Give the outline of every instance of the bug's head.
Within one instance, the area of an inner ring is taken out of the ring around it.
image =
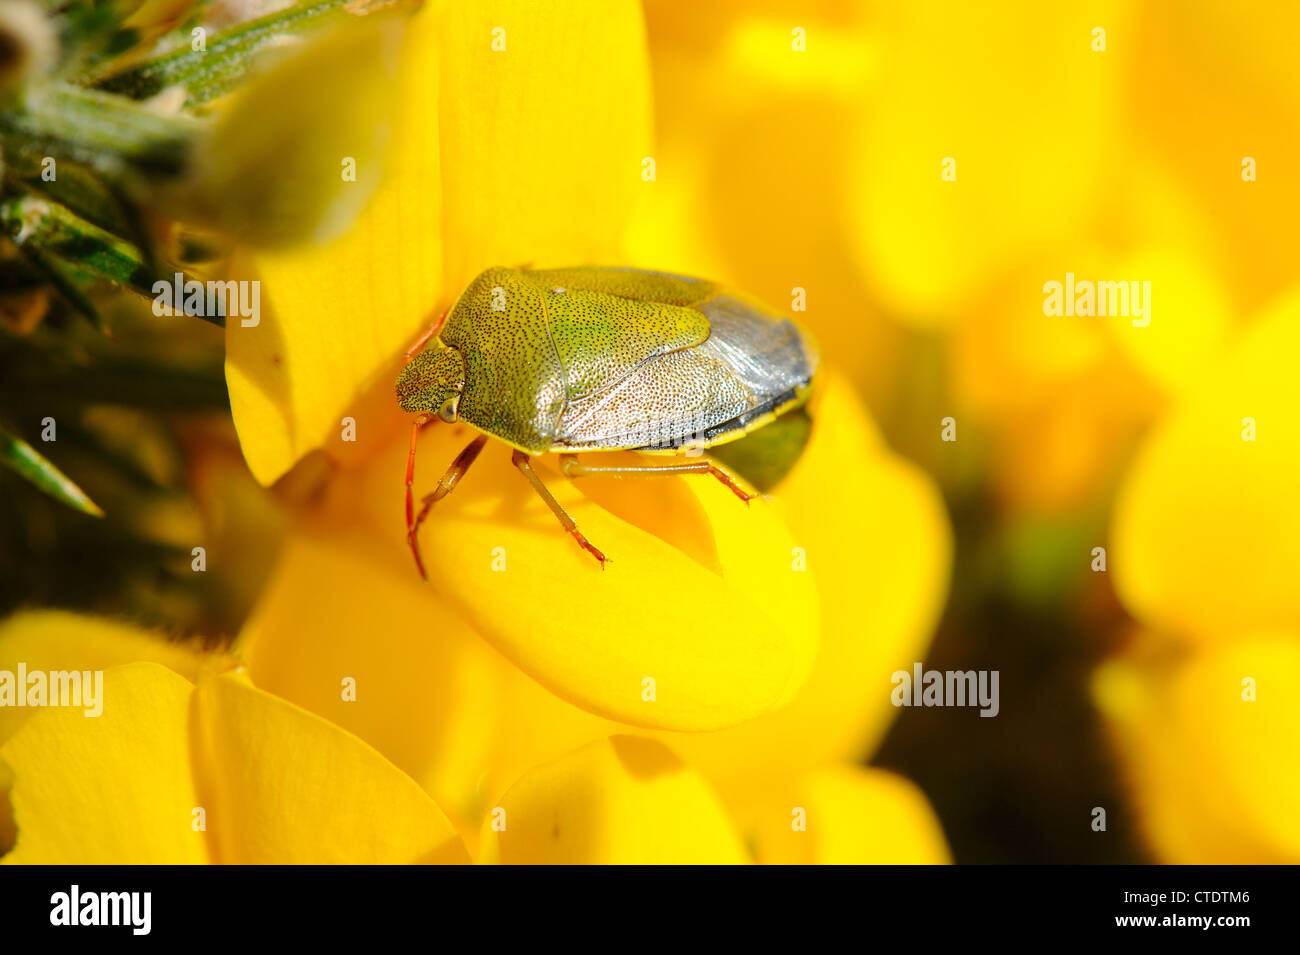
[[[463,357],[456,349],[435,342],[415,356],[402,370],[396,382],[395,389],[399,404],[408,413],[436,414],[448,423],[456,421],[459,398],[465,385],[465,371]]]

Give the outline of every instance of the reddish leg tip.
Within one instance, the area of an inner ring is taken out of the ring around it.
[[[428,582],[428,576],[422,561],[417,540],[413,531],[408,534],[408,545],[411,549],[415,564],[423,580]]]
[[[597,548],[589,542],[586,538],[576,531],[571,532],[580,547],[581,547],[599,561],[602,570],[609,559]]]
[[[709,466],[709,472],[729,489],[734,494],[748,505],[751,500],[758,495],[751,495],[734,480],[729,474],[717,467]]]

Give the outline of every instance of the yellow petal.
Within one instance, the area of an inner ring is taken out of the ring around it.
[[[232,318],[226,326],[226,374],[234,421],[249,468],[263,484],[276,480],[304,453],[327,444],[336,455],[369,446],[373,436],[357,403],[366,386],[389,374],[389,364],[432,318],[443,290],[437,109],[439,27],[432,3],[413,17],[407,29],[397,96],[395,134],[382,184],[350,232],[325,245],[258,255],[233,267],[239,277],[260,280],[260,322],[251,328]],[[347,415],[359,420],[357,445],[341,442],[342,420]],[[331,158],[331,168],[340,174],[340,160]]]
[[[657,179],[643,195],[630,228],[629,245],[635,264],[703,275],[740,288],[779,309],[790,309],[796,296],[804,296],[801,319],[842,369],[883,396],[899,371],[890,336],[894,332],[877,315],[843,235],[848,227],[845,195],[861,171],[853,166],[854,131],[879,55],[870,32],[861,24],[839,26],[826,21],[832,11],[800,3],[797,24],[806,31],[807,51],[794,51],[790,9],[730,9],[722,4],[653,3],[646,10],[655,87]]]
[[[1300,294],[1293,294],[1262,316],[1220,368],[1216,369],[1147,440],[1119,490],[1112,527],[1111,566],[1118,592],[1130,611],[1156,628],[1223,639],[1241,631],[1278,629],[1300,631],[1300,589],[1278,584],[1300,573],[1300,389],[1295,386],[1293,359],[1300,349]],[[1250,423],[1253,419],[1256,440],[1242,440]]]
[[[59,612],[21,616],[7,625],[3,646],[10,651],[37,650],[32,666],[96,668],[132,654],[171,657],[178,667],[201,674],[198,694],[184,677],[156,663],[132,663],[104,670],[100,716],[86,716],[84,707],[48,707],[37,710],[0,750],[0,782],[9,794],[19,837],[11,858],[19,862],[132,863],[224,861],[321,862],[467,861],[463,845],[442,813],[416,783],[356,737],[229,674],[211,676],[223,657],[201,658],[123,627]],[[196,808],[204,809],[206,828],[194,826]]]
[[[58,670],[103,670],[116,665],[148,661],[165,666],[188,679],[194,679],[202,665],[220,665],[221,655],[203,653],[197,645],[166,640],[161,635],[151,635],[135,626],[97,617],[55,610],[21,612],[0,623],[0,670],[15,671],[19,662],[25,663],[28,672]],[[10,737],[37,710],[21,707],[0,707],[0,744]]]
[[[147,661],[161,664],[192,680],[202,666],[223,666],[226,658],[223,654],[205,653],[195,644],[168,640],[161,636],[148,634],[134,626],[97,617],[56,610],[37,610],[17,613],[0,623],[0,669],[15,673],[19,663],[24,663],[28,671],[96,671],[122,664]],[[8,793],[12,774],[0,763],[0,855],[11,849],[16,833]],[[0,745],[10,738],[25,721],[39,711],[35,708],[0,706]]]
[[[1252,635],[1201,649],[1185,660],[1153,654],[1150,640],[1103,666],[1094,677],[1094,696],[1109,721],[1150,846],[1160,861],[1177,864],[1296,864],[1300,859],[1300,704],[1294,689],[1300,685],[1300,643],[1294,633]],[[1247,700],[1248,679],[1255,698]]]
[[[469,840],[477,839],[480,822],[493,801],[524,771],[590,741],[619,731],[621,725],[595,717],[562,700],[524,674],[474,633],[460,613],[418,577],[407,553],[378,553],[344,528],[295,534],[289,540],[258,608],[241,633],[236,649],[255,685],[321,715],[363,738],[413,777],[447,811]],[[577,728],[568,732],[557,726],[552,713],[562,713]],[[354,699],[344,699],[344,680],[353,680]]]
[[[1080,130],[1078,118],[1112,115],[1119,109],[1117,90],[1123,71],[1127,15],[1111,2],[1080,8],[1024,0],[991,8],[983,5],[881,4],[872,27],[884,54],[876,82],[879,92],[859,114],[850,226],[855,251],[875,290],[902,319],[926,325],[944,321],[963,301],[1009,263],[1041,243],[1071,237],[1086,220],[1107,143],[1107,137]],[[1110,37],[1106,53],[1092,52],[1092,29],[1105,23]],[[955,161],[955,180],[943,180],[946,159]]]
[[[1134,8],[1140,18],[1134,35],[1141,38],[1140,54],[1133,59],[1127,107],[1139,120],[1142,140],[1161,162],[1164,176],[1186,184],[1215,224],[1216,273],[1249,314],[1284,292],[1294,279],[1293,237],[1295,220],[1300,216],[1300,180],[1286,172],[1300,164],[1300,82],[1291,41],[1300,25],[1300,9],[1294,4],[1265,2],[1240,5],[1201,3],[1185,6],[1154,4]],[[1243,181],[1243,161],[1249,156],[1256,163],[1255,181]],[[1215,130],[1213,138],[1202,135],[1202,130]]]
[[[1103,265],[1094,278],[1150,281],[1149,325],[1134,326],[1131,319],[1106,319],[1100,324],[1136,368],[1171,395],[1198,386],[1206,370],[1229,343],[1237,315],[1236,303],[1229,297],[1222,268],[1222,237],[1216,233],[1217,214],[1197,205],[1201,192],[1180,186],[1164,167],[1149,168],[1143,163],[1125,178],[1128,191],[1116,222],[1104,225],[1118,234],[1139,233],[1130,252]]]
[[[261,248],[285,247],[300,242],[324,242],[341,234],[360,212],[381,178],[384,153],[393,128],[394,65],[401,50],[402,22],[397,18],[372,16],[323,33],[296,47],[263,50],[262,59],[280,57],[230,99],[220,103],[208,137],[196,148],[193,177],[169,210],[175,217],[207,224],[245,244]]]
[[[653,185],[642,180],[642,159],[650,155],[649,76],[640,6],[632,0],[585,0],[555,5],[540,5],[522,0],[486,0],[482,2],[448,4],[443,29],[441,121],[448,285],[457,291],[486,266],[530,263],[548,265],[614,264],[625,223],[639,191]]]
[[[418,785],[369,746],[324,720],[256,688],[237,675],[225,674],[201,681],[195,698],[200,750],[200,787],[205,799],[214,858],[221,862],[248,864],[381,864],[422,862],[450,863],[467,861],[464,846],[449,821]]]
[[[757,862],[768,864],[817,864],[840,865],[877,864],[946,864],[952,861],[940,825],[923,793],[914,784],[894,774],[881,770],[842,766],[817,770],[778,790],[754,793],[760,806],[750,817]]]
[[[1199,385],[1206,365],[1220,354],[1236,315],[1213,268],[1215,242],[1192,192],[1169,180],[1163,169],[1139,158],[1107,187],[1116,200],[1097,212],[1098,235],[1124,238],[1122,249],[1069,237],[1024,255],[961,308],[961,322],[953,329],[958,420],[975,418],[990,440],[989,465],[1001,498],[1018,511],[1074,518],[1084,510],[1095,510],[1099,487],[1110,486],[1150,420],[1167,406],[1169,397]],[[1044,280],[1065,281],[1068,270],[1077,281],[1137,283],[1146,315],[1043,316]],[[1133,318],[1150,323],[1134,327]]]
[[[367,741],[420,783],[459,824],[476,832],[483,808],[481,801],[497,793],[478,796],[475,785],[487,767],[495,733],[499,694],[498,666],[507,666],[472,632],[460,616],[425,585],[406,561],[392,567],[357,553],[337,536],[301,533],[289,538],[255,613],[241,632],[237,649],[255,685],[322,716]]]
[[[740,864],[748,859],[719,801],[706,784],[660,742],[628,736],[613,736],[523,774],[485,821],[480,862],[517,864]]]
[[[4,861],[25,864],[183,864],[209,861],[204,834],[192,829],[192,810],[202,804],[194,786],[190,760],[190,700],[192,685],[174,672],[154,663],[136,663],[106,670],[103,683],[104,709],[100,717],[86,717],[80,708],[46,708],[27,722],[0,750],[0,758],[11,767],[14,778],[11,795],[18,831],[16,846]]]

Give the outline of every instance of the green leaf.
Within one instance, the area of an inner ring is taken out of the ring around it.
[[[66,207],[80,218],[144,250],[151,240],[137,209],[119,189],[115,189],[89,169],[72,162],[64,162],[57,167],[57,178],[47,179],[42,176],[43,167],[31,162],[28,155],[7,153],[8,166],[6,172],[33,193]]]
[[[0,463],[12,470],[50,496],[70,507],[88,515],[103,517],[104,513],[80,488],[26,442],[0,428]]]
[[[0,203],[0,230],[8,234],[33,266],[43,273],[77,311],[81,312],[103,331],[103,324],[93,304],[80,286],[82,281],[94,278],[107,280],[146,298],[154,298],[154,284],[158,281],[171,282],[172,275],[163,276],[139,248],[79,217],[62,205],[33,196],[19,196]],[[213,324],[224,327],[224,316],[197,316]]]

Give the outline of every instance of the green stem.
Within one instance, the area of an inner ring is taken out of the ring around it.
[[[285,38],[306,36],[325,25],[385,9],[412,8],[418,4],[412,0],[319,0],[314,3],[301,4],[234,27],[208,39],[203,50],[184,48],[135,66],[100,83],[100,88],[138,99],[149,98],[170,87],[179,86],[186,90],[186,107],[202,105],[223,95],[239,84],[256,64],[256,53]]]
[[[54,82],[29,94],[21,109],[0,112],[0,144],[6,153],[17,152],[29,163],[45,156],[69,158],[109,175],[120,175],[128,169],[150,176],[176,177],[186,170],[192,143],[204,124],[192,117],[164,115],[128,98],[96,90],[88,90]]]

